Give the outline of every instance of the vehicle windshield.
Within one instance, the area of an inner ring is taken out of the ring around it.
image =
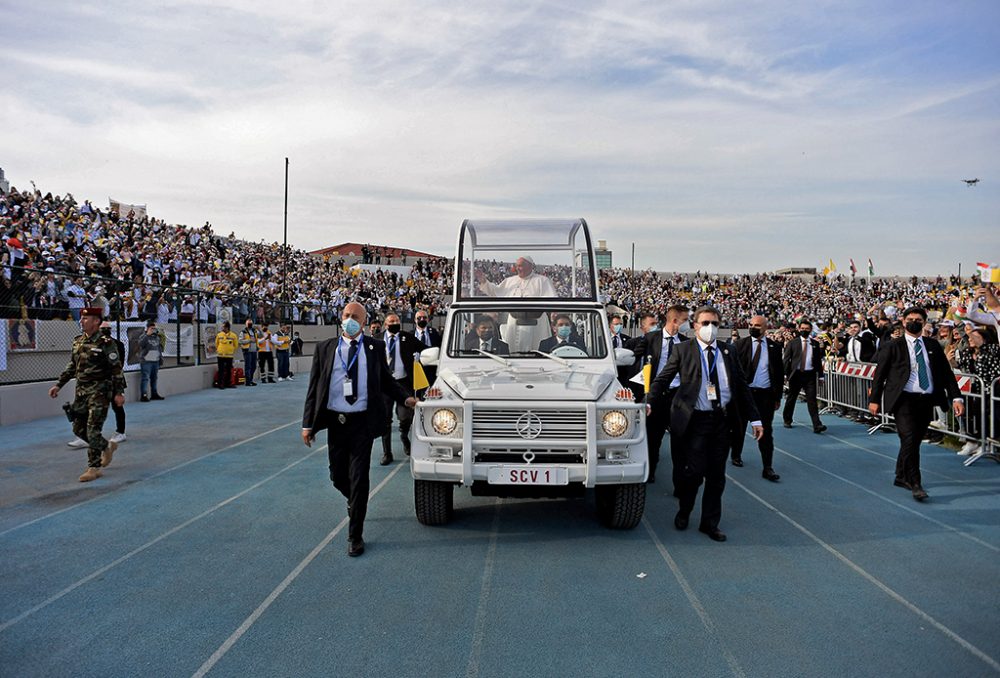
[[[507,306],[485,312],[481,310],[457,310],[453,315],[447,350],[449,356],[490,360],[483,352],[496,356],[548,360],[544,353],[564,359],[605,358],[608,354],[607,330],[602,315],[596,310],[558,310]]]
[[[481,299],[487,297],[535,300],[556,298],[579,301],[595,301],[597,297],[589,234],[583,219],[570,220],[543,220],[497,221],[467,220],[463,225],[458,259],[460,263],[455,292],[457,300]]]

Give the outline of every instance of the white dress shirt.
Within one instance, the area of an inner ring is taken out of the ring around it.
[[[811,342],[808,338],[804,339],[799,336],[799,340],[803,343],[803,351],[805,354],[805,371],[813,371],[813,360]],[[801,362],[801,355],[800,360]]]
[[[934,386],[929,359],[927,352],[926,345],[920,337],[914,337],[907,333],[905,335],[909,357],[910,367],[910,373],[909,378],[903,390],[911,393],[926,394],[933,393]],[[929,383],[927,389],[921,389],[919,382],[918,369],[916,360],[915,343],[920,342],[923,354],[922,358],[926,367],[926,371]]]
[[[347,379],[347,362],[350,350],[350,340],[341,335],[334,357],[334,362],[328,389],[328,399],[327,408],[339,412],[345,413],[366,411],[367,407],[367,371],[366,354],[363,343],[365,338],[363,334],[358,335],[357,371],[358,377],[356,399],[353,405],[347,402],[344,395],[343,384]]]
[[[662,333],[662,341],[659,361],[656,372],[653,376],[655,378],[664,368],[668,359],[668,344],[675,344],[670,350],[676,350],[676,344],[680,344],[680,338],[676,335],[671,335],[664,331]],[[674,389],[680,387],[680,376],[679,372],[668,387]]]
[[[751,350],[751,360],[760,345],[760,356],[758,366],[756,372],[753,376],[749,387],[760,389],[771,389],[771,384],[769,374],[769,361],[768,348],[765,337],[758,339],[752,339]]]
[[[407,376],[404,368],[400,349],[402,338],[399,333],[395,337],[395,344],[394,349],[395,355],[394,370],[392,373],[393,378],[397,380],[403,379]],[[384,334],[384,340],[386,344],[386,352],[387,364],[391,363],[389,351],[390,342],[394,335],[386,331]]]
[[[708,372],[708,366],[706,349],[709,345],[698,338],[700,357],[702,362],[701,379],[702,384],[696,406],[696,410],[709,411],[713,409],[712,403],[708,398],[708,387],[711,383]],[[719,387],[718,400],[723,409],[727,406],[731,398],[731,392],[729,388],[729,380],[722,354],[719,350],[717,345],[714,341],[711,345],[715,355],[715,363],[718,375]]]

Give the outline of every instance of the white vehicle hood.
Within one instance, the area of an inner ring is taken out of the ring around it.
[[[504,368],[498,365],[496,369],[484,366],[473,366],[465,367],[456,365],[438,370],[438,378],[442,380],[463,399],[505,400],[582,401],[593,401],[598,399],[616,378],[616,374],[604,366],[587,369],[578,367],[572,369],[556,365]]]

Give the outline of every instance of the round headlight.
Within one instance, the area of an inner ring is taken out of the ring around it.
[[[431,423],[435,432],[441,435],[449,435],[455,431],[458,422],[456,414],[451,409],[437,409],[432,416]]]
[[[615,437],[619,437],[625,434],[628,429],[628,419],[624,412],[616,410],[605,412],[602,421],[602,426],[603,430],[608,436]]]

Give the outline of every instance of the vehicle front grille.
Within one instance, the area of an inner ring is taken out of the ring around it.
[[[490,448],[483,450],[477,451],[474,458],[474,462],[495,463],[509,463],[522,464],[526,463],[523,454],[529,452],[529,448],[510,448],[504,449]],[[585,454],[581,452],[572,452],[568,450],[545,450],[531,449],[530,451],[534,456],[532,463],[539,464],[585,464]]]
[[[472,433],[474,441],[478,439],[506,439],[514,441],[524,440],[533,442],[586,440],[587,434],[587,414],[585,409],[509,409],[477,407],[473,411],[472,422],[473,426]]]

